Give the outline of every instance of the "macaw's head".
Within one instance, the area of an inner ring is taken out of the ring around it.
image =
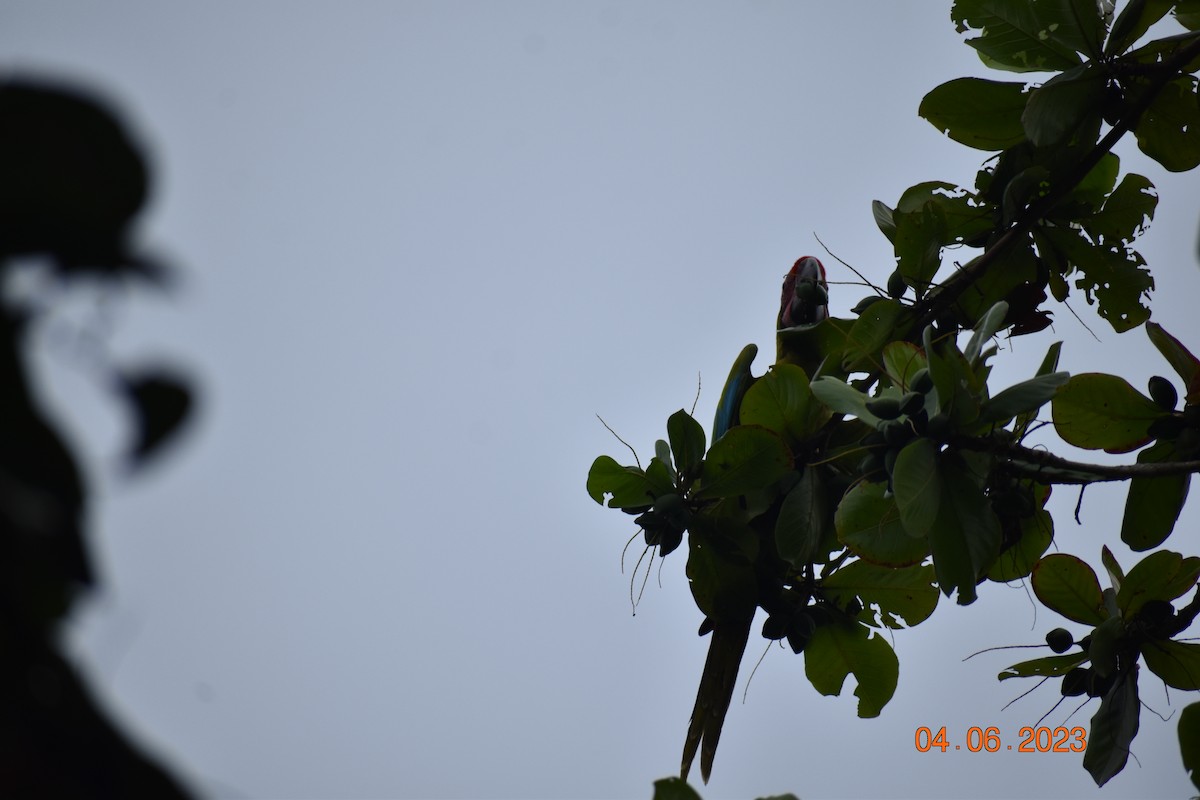
[[[828,317],[828,289],[824,267],[816,257],[804,256],[797,260],[785,278],[782,289],[781,305],[778,320],[778,329],[814,324]]]

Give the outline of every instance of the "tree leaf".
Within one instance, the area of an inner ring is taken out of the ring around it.
[[[915,565],[900,569],[879,566],[863,560],[858,560],[840,568],[822,581],[822,590],[838,605],[844,606],[854,598],[858,598],[866,608],[878,609],[876,617],[882,625],[891,628],[913,627],[928,618],[936,607],[939,597],[934,570],[931,565]]]
[[[1041,226],[1035,230],[1039,249],[1044,258],[1064,260],[1083,275],[1075,281],[1076,287],[1084,291],[1089,304],[1098,303],[1100,315],[1107,320],[1118,333],[1137,326],[1149,318],[1149,310],[1143,301],[1154,287],[1154,280],[1140,255],[1121,246],[1096,245],[1088,241],[1081,232],[1070,228]],[[1043,248],[1050,248],[1052,252],[1044,252]]]
[[[858,716],[862,718],[876,717],[893,695],[898,681],[899,663],[893,650],[882,637],[860,624],[834,624],[818,626],[804,651],[806,677],[820,693],[827,696],[840,694],[847,675],[853,673],[858,684],[854,694],[859,698]]]
[[[1195,786],[1200,789],[1200,703],[1193,703],[1183,709],[1178,725],[1178,733],[1183,763]]]
[[[1143,551],[1160,545],[1172,532],[1185,503],[1190,486],[1191,474],[1183,474],[1151,477],[1137,476],[1130,480],[1127,494],[1120,538],[1135,551]],[[1137,463],[1164,463],[1179,459],[1174,441],[1165,440],[1156,443],[1138,453]]]
[[[846,492],[836,509],[834,519],[839,541],[860,558],[886,567],[904,567],[920,563],[928,554],[928,540],[907,535],[901,521],[894,497],[885,497],[886,484],[861,481]]]
[[[923,353],[916,345],[909,342],[894,341],[885,345],[882,351],[883,361],[885,370],[890,380],[903,391],[911,391],[912,378],[922,369],[927,368],[927,362]]]
[[[1059,387],[1066,383],[1070,376],[1069,372],[1057,372],[1046,375],[1037,376],[1007,388],[985,402],[981,407],[978,421],[982,423],[1003,422],[1021,414],[1026,414],[1035,411],[1054,398]]]
[[[872,200],[872,213],[877,225],[882,233],[887,237],[889,241],[894,242],[896,228],[893,218],[893,210],[879,200]]]
[[[1108,56],[1114,56],[1122,53],[1146,32],[1148,28],[1164,16],[1174,4],[1171,0],[1131,0],[1124,8],[1113,24],[1104,52]]]
[[[1145,327],[1150,340],[1182,379],[1185,387],[1185,399],[1187,403],[1200,402],[1200,361],[1176,338],[1167,332],[1158,323],[1148,322]]]
[[[587,490],[590,497],[601,505],[605,505],[605,495],[611,495],[608,500],[607,507],[620,508],[647,506],[653,502],[655,496],[645,473],[641,468],[621,466],[609,456],[603,455],[595,459],[589,471],[587,482]]]
[[[1200,164],[1200,105],[1197,98],[1197,77],[1185,75],[1166,84],[1156,96],[1138,122],[1134,130],[1139,148],[1169,171],[1180,172],[1189,170]]]
[[[874,303],[854,322],[848,334],[842,359],[842,368],[848,372],[876,369],[879,365],[880,351],[884,345],[897,338],[897,330],[911,318],[911,310],[894,300],[885,299]]]
[[[1094,120],[1100,117],[1107,76],[1089,63],[1061,73],[1031,92],[1021,119],[1027,137],[1037,147],[1049,147],[1064,143],[1074,134],[1086,125],[1094,127]]]
[[[893,474],[893,486],[896,502],[905,531],[911,536],[922,537],[928,536],[933,527],[941,506],[941,483],[937,468],[937,447],[930,439],[922,437],[914,440],[902,448],[896,459]]]
[[[722,438],[713,443],[704,462],[701,487],[695,494],[696,499],[711,499],[735,496],[770,486],[792,467],[791,453],[780,436],[762,427],[745,425],[740,425],[728,430]]]
[[[1077,557],[1066,554],[1053,554],[1042,558],[1033,569],[1031,581],[1035,594],[1043,605],[1076,622],[1096,626],[1107,619],[1102,592],[1097,578],[1091,567]]]
[[[1079,652],[1056,655],[1020,662],[1006,668],[998,674],[998,680],[1003,681],[1011,678],[1026,677],[1051,677],[1065,674],[1075,667],[1087,661],[1088,657],[1084,651]]]
[[[1092,718],[1087,747],[1082,763],[1099,786],[1103,785],[1122,770],[1128,758],[1130,746],[1138,731],[1140,706],[1137,689],[1137,668],[1135,664],[1131,671],[1120,674],[1113,686],[1102,699],[1100,707]]]
[[[957,603],[965,606],[976,599],[976,582],[998,555],[1001,539],[999,523],[969,467],[958,453],[946,452],[939,457],[937,471],[942,499],[938,514],[929,536],[934,563],[941,591],[948,596],[952,590],[957,589]]]
[[[1149,641],[1143,644],[1141,651],[1147,667],[1169,686],[1186,691],[1200,690],[1200,644],[1174,641],[1166,639]]]
[[[1028,98],[1022,83],[992,81],[978,78],[959,78],[942,84],[924,95],[917,113],[955,141],[973,148],[991,151],[1005,150],[1026,138],[1021,116]]]
[[[1138,392],[1125,380],[1117,376],[1100,373],[1084,373],[1070,378],[1057,392],[1052,402],[1052,415],[1056,432],[1067,443],[1086,449],[1103,449],[1111,453],[1127,452],[1141,446],[1150,440],[1148,430],[1151,423],[1165,413],[1154,401]]]
[[[830,520],[830,514],[826,506],[825,493],[817,469],[809,467],[803,470],[799,480],[786,495],[779,509],[774,531],[776,546],[780,557],[796,568],[813,562]]]
[[[951,15],[961,31],[970,28],[981,30],[981,35],[965,42],[978,51],[983,62],[993,68],[1017,72],[1066,70],[1081,62],[1069,37],[1066,43],[1055,31],[1061,24],[1061,17],[1049,13],[1045,22],[1032,3],[1018,3],[1011,0],[955,0]]]
[[[1148,555],[1127,572],[1117,595],[1117,605],[1126,619],[1136,615],[1146,602],[1153,600],[1171,601],[1183,595],[1195,587],[1200,573],[1200,557],[1184,557],[1177,552],[1162,550]]]
[[[742,401],[740,415],[742,424],[759,425],[783,436],[793,445],[810,439],[832,415],[830,409],[814,397],[809,385],[809,380],[803,369],[793,364],[780,364],[775,366],[750,387]]]
[[[1102,209],[1091,216],[1080,220],[1088,234],[1096,241],[1109,245],[1116,245],[1123,242],[1130,242],[1145,229],[1147,223],[1153,219],[1158,200],[1153,184],[1145,177],[1132,173],[1126,175],[1104,202]]]
[[[987,576],[990,580],[1001,582],[1013,581],[1029,576],[1038,561],[1049,547],[1053,539],[1053,518],[1041,505],[1049,491],[1048,487],[1038,485],[1034,492],[1039,506],[1031,516],[1020,518],[1020,538],[1018,542],[1000,554],[989,568]]]
[[[815,397],[834,412],[855,417],[874,427],[881,421],[868,411],[865,406],[868,396],[842,380],[829,377],[821,377],[811,383],[810,387]]]
[[[706,439],[703,426],[682,409],[668,417],[667,428],[671,450],[673,451],[676,469],[685,476],[694,477],[699,475],[706,448]]]
[[[653,782],[654,790],[652,800],[701,800],[700,795],[683,779],[677,776],[671,776],[666,778],[659,779]]]
[[[1114,590],[1118,592],[1118,597],[1125,578],[1124,572],[1109,548],[1102,545],[1101,558],[1110,579],[1110,584]]]

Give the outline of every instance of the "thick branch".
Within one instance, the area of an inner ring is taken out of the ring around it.
[[[1182,68],[1200,53],[1200,38],[1183,46],[1168,59],[1155,67],[1156,71],[1146,88],[1107,134],[1080,160],[1066,169],[1054,182],[1047,194],[1032,202],[1012,225],[990,248],[941,285],[938,291],[923,303],[923,312],[911,332],[910,336],[918,336],[923,329],[956,301],[1015,242],[1024,237],[1051,209],[1074,189],[1127,132],[1131,131],[1153,100],[1167,83],[1182,74]]]
[[[958,449],[989,453],[1007,459],[1012,470],[1025,476],[1052,483],[1079,484],[1126,480],[1138,477],[1161,477],[1200,472],[1200,460],[1113,465],[1091,464],[1073,461],[1044,450],[1033,449],[997,438],[983,438],[956,436],[946,442],[951,446]]]

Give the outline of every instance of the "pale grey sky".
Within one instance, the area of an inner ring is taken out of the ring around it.
[[[988,73],[954,32],[947,2],[327,2],[93,3],[0,1],[0,69],[84,81],[117,99],[154,155],[157,179],[144,239],[183,266],[182,292],[128,301],[113,348],[122,361],[158,355],[190,365],[202,385],[203,415],[192,435],[151,476],[127,482],[113,472],[125,420],[85,378],[45,351],[47,382],[98,473],[93,539],[106,587],[72,628],[70,643],[111,708],[203,792],[215,797],[649,797],[653,780],[675,772],[707,644],[685,583],[682,549],[651,579],[635,618],[619,560],[632,521],[589,500],[583,482],[596,454],[628,455],[593,416],[599,413],[644,454],[704,380],[697,415],[706,425],[730,363],[747,341],[771,347],[779,280],[799,254],[824,255],[813,235],[880,284],[892,268],[890,245],[876,230],[869,207],[924,179],[970,183],[985,155],[949,142],[915,114],[922,94],[949,78]],[[794,792],[801,797],[1183,797],[1193,792],[1180,766],[1174,727],[1145,710],[1131,765],[1099,794],[1073,754],[916,753],[915,728],[998,726],[1007,742],[1059,699],[1051,684],[1002,712],[1028,686],[994,676],[1028,650],[959,659],[984,646],[1035,641],[1064,621],[1030,604],[1022,587],[986,586],[969,609],[946,602],[928,623],[894,637],[902,668],[898,692],[878,720],[857,720],[850,680],[842,698],[821,698],[804,679],[803,660],[777,648],[767,654],[742,705],[741,692],[765,640],[752,639],[705,799]],[[1156,275],[1155,320],[1198,346],[1196,238],[1196,176],[1169,176],[1125,146],[1123,167],[1147,173],[1162,194],[1161,211],[1142,247]],[[1099,344],[1061,307],[1052,330],[1017,340],[997,360],[997,387],[1030,375],[1050,342],[1063,338],[1066,369],[1127,372],[1136,385],[1167,369],[1140,331],[1119,339],[1078,297],[1072,305],[1102,340]],[[1121,490],[1089,489],[1080,528],[1069,520],[1076,493],[1056,493],[1060,547],[1093,561],[1119,530]],[[1186,701],[1145,680],[1142,700],[1166,716]],[[844,314],[867,290],[834,285],[833,312]],[[1196,549],[1196,510],[1188,509],[1175,547]],[[833,281],[855,278],[826,257]],[[1069,723],[1087,725],[1094,703]]]

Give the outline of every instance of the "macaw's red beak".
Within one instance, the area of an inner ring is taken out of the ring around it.
[[[797,260],[785,278],[782,289],[781,304],[778,320],[778,329],[818,323],[828,316],[828,289],[824,267],[816,257],[804,256]]]

